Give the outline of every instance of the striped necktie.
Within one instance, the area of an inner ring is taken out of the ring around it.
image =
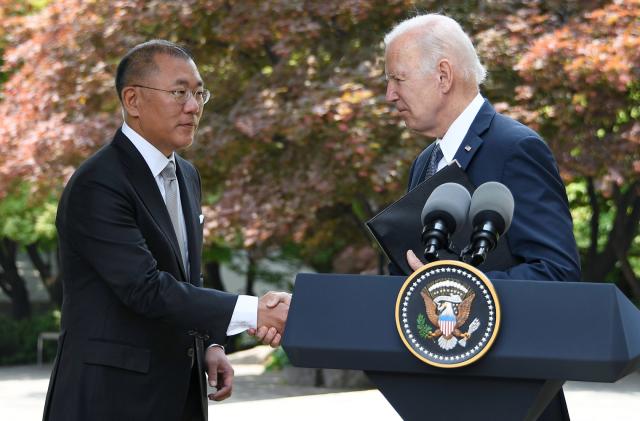
[[[436,143],[432,151],[427,165],[426,173],[426,179],[432,176],[436,173],[438,169],[438,165],[440,161],[443,157],[443,154],[440,147],[438,143]]]

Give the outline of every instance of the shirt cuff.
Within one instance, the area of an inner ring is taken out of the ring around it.
[[[257,328],[257,322],[258,297],[243,295],[239,295],[227,330],[227,336],[238,334],[250,328]]]
[[[223,345],[217,344],[214,343],[214,344],[209,345],[207,348],[207,350],[213,347],[218,347],[222,349],[224,353],[225,352],[226,353],[225,347]]]

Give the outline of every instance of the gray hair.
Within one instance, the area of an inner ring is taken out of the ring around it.
[[[423,58],[422,70],[426,72],[434,71],[438,61],[444,58],[449,58],[461,66],[464,80],[472,81],[479,85],[485,81],[487,72],[481,63],[469,37],[455,20],[443,15],[434,13],[414,17],[406,20],[397,25],[384,38],[384,43],[387,48],[398,36],[412,30],[416,30],[416,41],[421,47]]]

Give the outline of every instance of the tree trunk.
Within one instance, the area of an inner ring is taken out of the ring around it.
[[[255,283],[257,275],[257,259],[248,252],[248,265],[246,279],[246,289],[245,291],[246,295],[255,295],[254,290]]]
[[[640,195],[638,191],[640,182],[636,181],[631,184],[624,193],[616,186],[614,190],[615,215],[612,228],[607,238],[607,242],[602,252],[597,252],[597,233],[592,230],[597,230],[598,224],[592,220],[591,227],[591,243],[587,257],[587,261],[583,263],[583,278],[592,281],[604,281],[605,277],[614,269],[616,262],[620,261],[623,265],[634,239],[638,234],[638,225],[640,221]],[[599,212],[595,192],[589,191],[590,198],[593,214],[599,218]]]
[[[594,262],[597,256],[598,246],[598,240],[600,216],[600,207],[594,184],[593,177],[587,177],[587,190],[592,213],[590,221],[590,242],[586,257],[587,261],[585,266],[585,270],[591,271],[589,263]]]
[[[220,263],[216,261],[213,261],[205,263],[205,270],[204,287],[211,288],[222,291],[226,291],[222,280]]]
[[[0,275],[0,288],[9,296],[12,306],[12,317],[17,320],[28,318],[31,316],[31,305],[28,293],[24,279],[19,275],[16,262],[18,246],[16,242],[4,237],[0,243],[0,265],[2,268]]]
[[[622,276],[628,287],[635,301],[640,302],[640,281],[633,271],[633,270],[626,256],[621,256],[620,259]]]
[[[51,300],[60,308],[62,304],[63,295],[61,278],[59,273],[53,274],[52,271],[52,266],[50,261],[48,262],[43,259],[38,247],[38,243],[31,243],[26,248],[27,252],[33,265],[37,270],[42,281],[49,294]]]

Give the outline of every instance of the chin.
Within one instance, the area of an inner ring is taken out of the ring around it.
[[[181,139],[177,140],[174,144],[174,149],[177,151],[186,149],[190,147],[193,143],[193,136],[189,138]]]
[[[413,120],[414,121],[406,120],[405,119],[405,123],[408,128],[415,132],[428,136],[432,136],[435,130],[433,129],[435,128],[430,125],[426,124],[422,124]]]
[[[193,143],[193,139],[192,139],[187,142],[183,143],[180,147],[181,150],[183,150],[187,149],[191,147]]]
[[[419,133],[423,133],[421,126],[414,124],[411,123],[413,122],[405,121],[406,126],[412,131],[415,132]]]

